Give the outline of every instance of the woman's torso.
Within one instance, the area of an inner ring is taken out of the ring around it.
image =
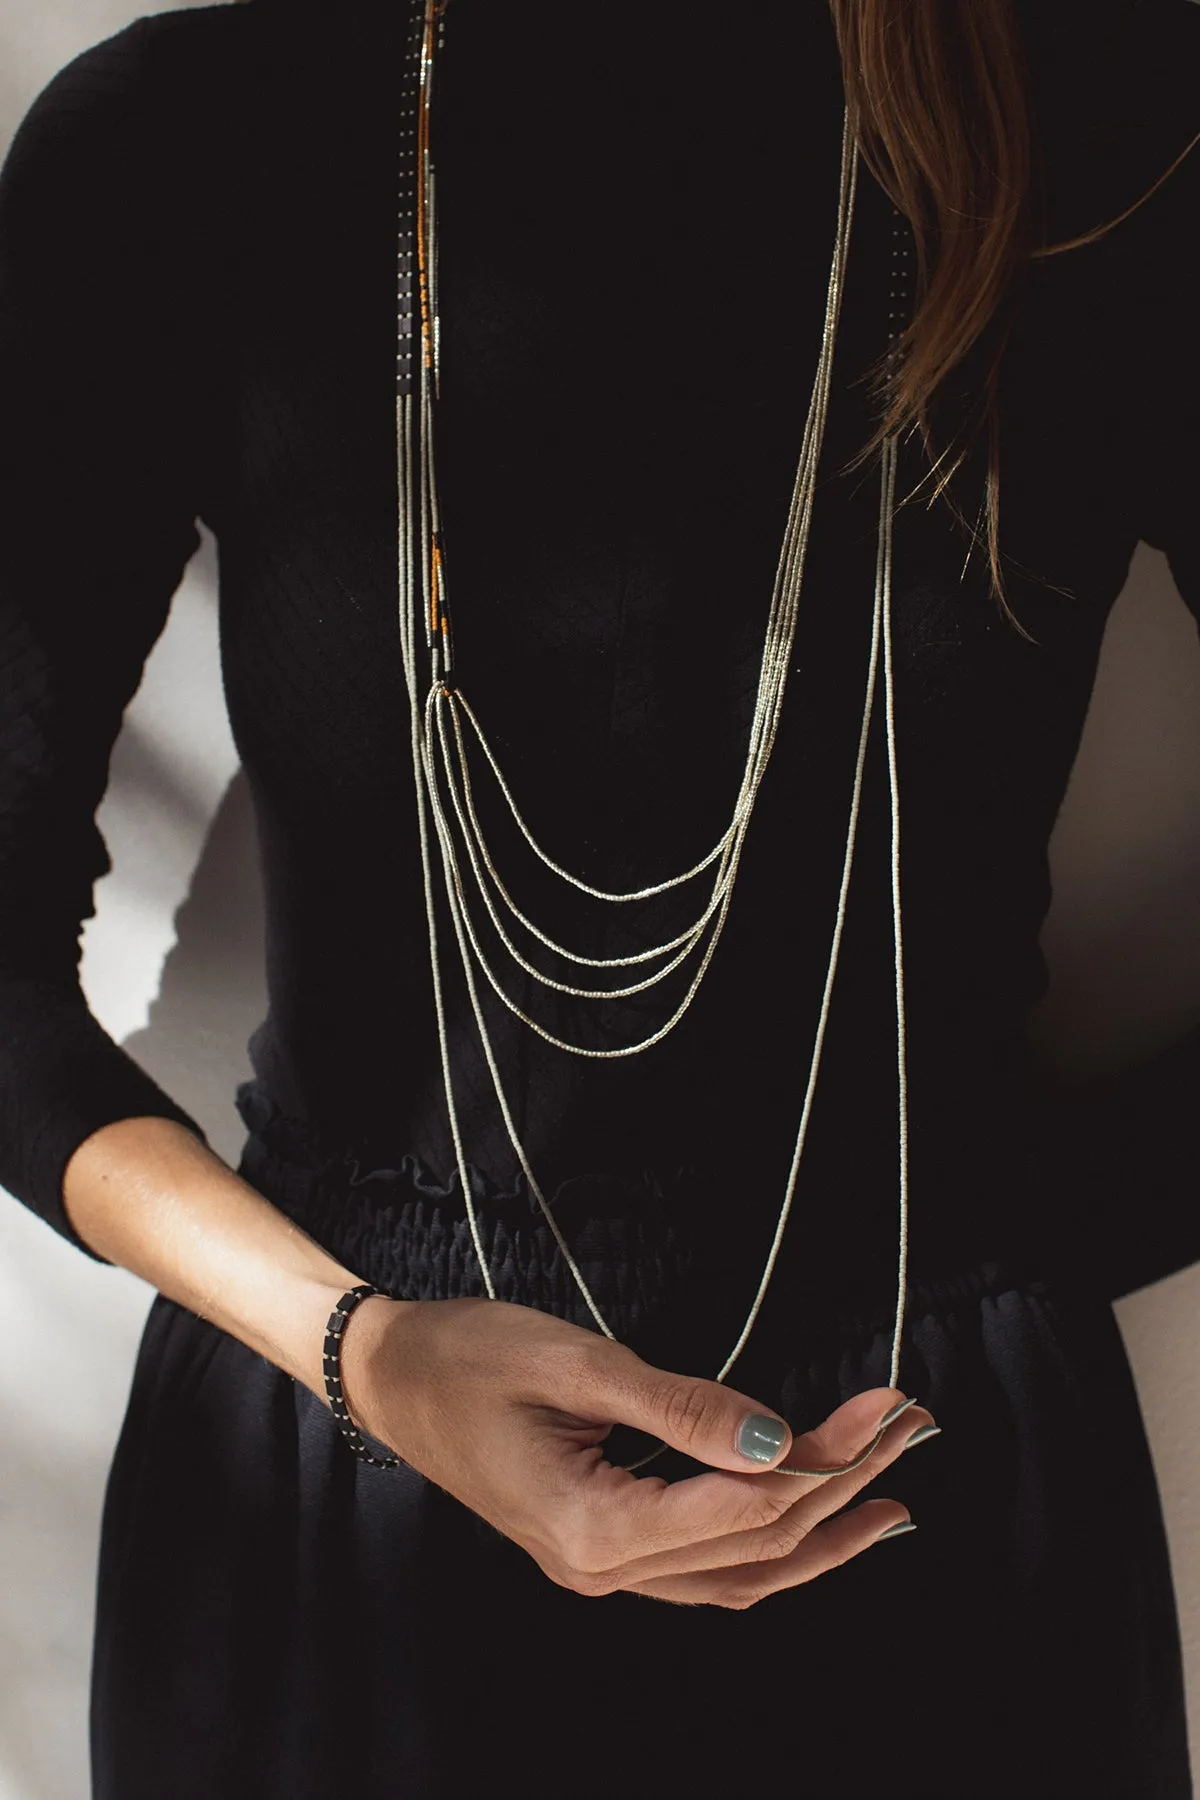
[[[439,442],[460,680],[487,727],[536,837],[579,876],[609,888],[649,883],[695,859],[725,828],[740,775],[769,597],[815,363],[834,220],[842,109],[836,49],[825,9],[765,0],[740,10],[649,0],[633,17],[591,7],[502,9],[453,0],[436,91],[444,385]],[[260,1079],[283,1109],[323,1138],[392,1162],[412,1154],[440,1179],[453,1169],[437,1061],[396,608],[395,261],[405,8],[259,2],[240,16],[216,9],[175,32],[209,47],[176,75],[204,126],[183,155],[212,253],[196,343],[208,446],[204,513],[220,543],[222,655],[230,715],[257,809],[267,901],[270,1014],[251,1045]],[[1104,622],[1140,532],[1148,455],[1171,457],[1169,396],[1147,394],[1145,337],[1187,173],[1101,245],[1036,266],[1023,297],[1005,379],[1003,529],[1016,631],[1003,619],[946,508],[905,507],[897,524],[895,610],[916,1262],[929,1269],[1003,1248],[1023,1138],[1023,1019],[1045,978],[1036,939],[1049,897],[1046,846],[1081,730]],[[874,464],[843,472],[872,429],[865,375],[907,313],[913,265],[909,229],[864,175],[854,230],[830,425],[785,715],[722,945],[692,1010],[665,1042],[641,1057],[601,1062],[564,1057],[490,1009],[521,1132],[548,1188],[584,1181],[588,1204],[620,1208],[651,1188],[749,1238],[775,1209],[799,1115],[834,912],[868,653],[878,499]],[[875,731],[844,950],[795,1227],[805,1269],[889,1269],[894,1252],[896,1094],[886,770]],[[1146,188],[1188,135],[1166,105],[1110,159],[1101,122],[1106,49],[1087,83],[1066,82],[1052,36],[1033,42],[1059,230],[1098,223]],[[521,1186],[457,986],[450,1023],[470,1160],[498,1190]],[[563,905],[511,845],[513,883],[557,934],[611,956],[679,917],[666,906],[641,922]],[[653,993],[588,1025],[578,1010],[542,1010],[548,1024],[639,1036],[665,1015]]]

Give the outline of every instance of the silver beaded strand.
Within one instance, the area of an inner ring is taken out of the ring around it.
[[[615,1340],[556,1221],[517,1133],[481,1002],[477,970],[505,1006],[530,1029],[564,1052],[585,1057],[633,1056],[661,1041],[686,1013],[709,967],[728,913],[749,823],[775,742],[790,664],[826,419],[859,163],[848,116],[844,120],[838,210],[821,348],[772,597],[746,762],[729,826],[705,856],[681,873],[629,892],[612,892],[590,885],[563,867],[540,846],[529,829],[473,709],[453,678],[453,650],[434,452],[434,424],[440,361],[435,190],[430,128],[434,64],[440,26],[440,0],[426,0],[416,57],[416,214],[401,213],[397,427],[399,494],[399,613],[436,1022],[450,1129],[475,1253],[489,1298],[495,1293],[468,1171],[451,1068],[434,880],[437,862],[477,1031],[507,1135],[535,1201],[600,1332]],[[761,1312],[789,1220],[818,1078],[842,940],[860,813],[868,740],[882,662],[892,833],[892,900],[898,1057],[900,1198],[897,1292],[889,1384],[897,1383],[904,1316],[908,1237],[908,1149],[905,1005],[900,897],[900,831],[891,622],[892,551],[897,449],[890,438],[882,444],[878,546],[870,653],[836,914],[801,1115],[785,1191],[761,1278],[742,1329],[714,1379],[728,1378]],[[604,903],[623,905],[654,898],[716,869],[702,908],[692,925],[669,941],[629,957],[589,958],[560,946],[517,908],[499,874],[480,825],[471,777],[471,744],[475,745],[527,845],[550,871],[577,890]],[[663,1025],[638,1042],[599,1051],[559,1038],[522,1010],[506,991],[480,942],[468,900],[473,885],[511,962],[549,989],[583,998],[615,999],[650,989],[697,952],[698,961],[682,1000]],[[613,988],[583,988],[550,979],[521,954],[504,927],[502,908],[544,946],[579,967],[619,970],[666,960],[644,977]],[[423,630],[428,671],[422,676],[417,650]],[[410,351],[418,312],[420,354]]]

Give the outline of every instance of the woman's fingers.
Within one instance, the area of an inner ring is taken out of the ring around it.
[[[824,1478],[783,1478],[777,1474],[757,1478],[774,1508],[781,1497],[792,1502],[750,1529],[728,1532],[654,1554],[641,1556],[611,1572],[614,1587],[628,1588],[633,1584],[668,1576],[774,1561],[789,1557],[822,1522],[838,1512],[903,1453],[913,1433],[934,1425],[929,1412],[914,1405],[894,1419],[871,1454],[845,1474]]]
[[[836,1475],[849,1471],[858,1458],[875,1447],[875,1440],[885,1433],[892,1444],[903,1444],[917,1423],[908,1416],[919,1409],[915,1401],[891,1390],[893,1403],[882,1413],[879,1402],[890,1390],[873,1390],[853,1396],[817,1427],[795,1439],[790,1452],[779,1466],[785,1472],[798,1478],[810,1474]],[[924,1413],[921,1423],[930,1423],[930,1415]]]
[[[613,1509],[608,1519],[614,1551],[605,1567],[615,1568],[638,1558],[657,1556],[746,1532],[771,1531],[797,1502],[830,1483],[839,1484],[824,1512],[835,1511],[897,1455],[918,1424],[932,1423],[930,1415],[893,1390],[880,1389],[857,1395],[837,1409],[820,1427],[795,1441],[808,1467],[851,1465],[875,1438],[882,1420],[895,1414],[902,1402],[907,1407],[887,1428],[869,1459],[848,1475],[818,1476],[772,1473],[759,1476],[706,1473],[665,1486],[648,1480],[633,1482],[612,1499]],[[799,1459],[795,1447],[789,1461]]]
[[[712,1380],[665,1371],[647,1363],[625,1347],[602,1340],[593,1344],[577,1365],[575,1392],[563,1395],[563,1404],[583,1417],[633,1427],[711,1467],[734,1472],[759,1472],[787,1458],[793,1440],[787,1423],[747,1395]]]
[[[745,1610],[772,1594],[801,1585],[837,1567],[875,1545],[886,1531],[909,1520],[909,1515],[898,1502],[878,1498],[826,1520],[809,1533],[790,1554],[769,1561],[655,1578],[633,1584],[628,1591],[665,1601],[688,1605],[714,1605],[733,1610]]]

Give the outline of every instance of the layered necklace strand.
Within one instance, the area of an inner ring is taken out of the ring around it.
[[[438,925],[436,867],[459,954],[471,1010],[506,1132],[534,1200],[599,1331],[615,1341],[543,1192],[517,1132],[482,1004],[479,975],[520,1023],[560,1050],[583,1058],[635,1056],[660,1042],[684,1018],[708,970],[727,918],[749,825],[775,743],[790,666],[825,427],[859,165],[848,116],[844,119],[837,216],[820,352],[771,600],[745,765],[728,826],[712,849],[684,871],[636,889],[614,893],[583,881],[548,854],[529,829],[478,718],[456,680],[447,576],[434,450],[440,366],[435,179],[430,134],[434,71],[444,0],[424,0],[415,85],[415,151],[404,145],[401,189],[415,193],[415,210],[403,210],[400,219],[397,428],[399,505],[399,614],[437,1034],[449,1122],[473,1245],[488,1298],[496,1297],[467,1163],[454,1089]],[[841,947],[861,808],[867,748],[882,667],[891,817],[891,873],[899,1114],[899,1240],[889,1385],[897,1386],[907,1277],[908,1229],[908,1153],[905,1009],[899,862],[900,841],[891,620],[892,550],[897,451],[891,438],[882,444],[877,559],[869,659],[832,937],[799,1123],[784,1194],[758,1286],[738,1337],[714,1379],[723,1383],[736,1363],[761,1312],[790,1217],[813,1104]],[[662,944],[626,957],[591,958],[560,945],[517,907],[501,877],[479,820],[472,769],[480,758],[528,849],[551,874],[584,895],[613,907],[648,901],[709,875],[694,923]],[[682,998],[657,1029],[634,1043],[599,1050],[560,1038],[523,1010],[503,985],[480,939],[471,895],[475,894],[511,964],[545,988],[576,998],[609,1001],[647,992],[694,958]],[[627,972],[612,986],[582,986],[552,979],[525,957],[511,938],[506,916],[557,957],[581,969]]]

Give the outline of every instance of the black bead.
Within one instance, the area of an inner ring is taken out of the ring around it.
[[[369,1284],[360,1284],[342,1296],[328,1321],[323,1355],[325,1388],[333,1416],[349,1446],[360,1459],[373,1467],[392,1468],[403,1466],[402,1459],[393,1456],[379,1457],[368,1451],[362,1434],[351,1419],[342,1389],[340,1366],[341,1342],[347,1320],[357,1305],[364,1299],[378,1295],[380,1291]]]

